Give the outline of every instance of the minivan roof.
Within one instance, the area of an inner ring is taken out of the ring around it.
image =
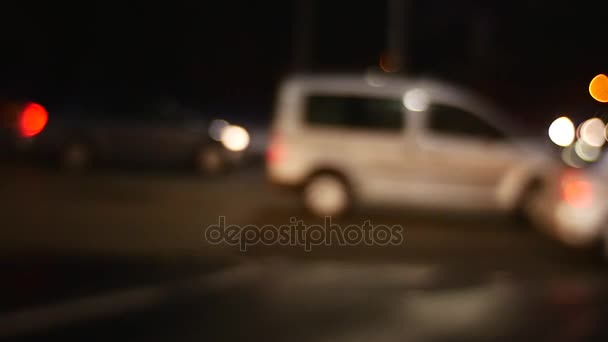
[[[388,89],[397,89],[401,91],[416,87],[440,93],[449,93],[468,98],[474,98],[476,102],[480,101],[479,96],[473,96],[473,94],[464,88],[440,80],[429,78],[413,78],[389,75],[381,73],[353,74],[337,74],[326,73],[324,74],[296,74],[288,76],[283,83],[297,84],[309,88],[315,88],[331,86],[342,87],[381,88]]]
[[[421,88],[437,95],[441,98],[447,98],[456,99],[460,102],[472,103],[483,112],[482,114],[509,131],[513,135],[526,135],[526,130],[512,120],[495,106],[463,87],[439,80],[430,78],[412,78],[394,75],[388,75],[378,72],[377,73],[353,74],[326,73],[320,74],[294,74],[286,77],[282,83],[282,87],[290,87],[303,88],[309,91],[319,90],[324,91],[336,89],[344,91],[383,93],[394,95],[402,95],[408,90],[414,88]]]

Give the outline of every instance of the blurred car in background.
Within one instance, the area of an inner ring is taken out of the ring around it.
[[[553,158],[549,146],[522,133],[500,113],[474,96],[456,87],[430,80],[349,76],[302,76],[289,78],[280,87],[267,155],[267,171],[271,183],[300,189],[304,204],[311,212],[319,216],[341,215],[351,208],[355,202],[374,205],[409,205],[434,209],[467,210],[489,210],[521,212],[565,242],[576,244],[588,242],[599,235],[606,216],[606,202],[602,182],[591,182],[591,176],[581,171],[574,176],[557,158]]]
[[[91,110],[72,108],[53,111],[49,114],[43,106],[30,102],[12,102],[10,106],[4,106],[2,139],[4,144],[18,153],[36,157],[49,158],[69,170],[82,170],[96,163],[111,162],[142,164],[190,165],[200,172],[206,174],[217,174],[241,163],[245,158],[250,139],[248,131],[244,128],[220,119],[211,120],[204,117],[197,112],[174,104],[156,104],[135,106],[126,104],[113,104]]]

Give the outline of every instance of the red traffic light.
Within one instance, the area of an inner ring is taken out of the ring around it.
[[[48,121],[48,114],[44,107],[38,104],[34,103],[28,103],[25,107],[21,113],[19,120],[19,128],[20,132],[23,137],[32,137],[37,135],[42,132],[46,125]]]

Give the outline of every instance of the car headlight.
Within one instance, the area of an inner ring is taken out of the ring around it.
[[[249,146],[250,140],[249,134],[246,129],[242,127],[234,125],[230,125],[221,130],[221,142],[228,150],[237,152],[245,150]]]

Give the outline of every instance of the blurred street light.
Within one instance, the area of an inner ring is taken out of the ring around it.
[[[563,116],[553,121],[549,128],[548,133],[550,138],[552,142],[559,146],[565,147],[571,145],[574,140],[576,135],[576,131],[573,122],[567,117]]]
[[[579,132],[580,136],[578,138],[584,142],[587,145],[594,147],[599,147],[603,146],[606,141],[604,136],[605,126],[604,122],[598,118],[592,118],[587,120],[580,125]]]
[[[223,144],[228,150],[238,152],[245,150],[249,145],[250,141],[250,137],[247,131],[242,127],[234,125],[226,126],[222,131],[221,140]]]
[[[590,95],[596,100],[604,103],[608,102],[608,76],[602,74],[598,74],[600,75],[595,76],[590,83],[589,88]]]

